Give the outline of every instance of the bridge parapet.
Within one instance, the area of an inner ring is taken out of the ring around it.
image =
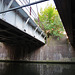
[[[13,26],[28,34],[37,39],[44,43],[45,43],[45,40],[46,36],[44,32],[42,30],[31,18],[23,9],[19,9],[17,10],[11,11],[6,13],[0,14],[0,18],[7,22]],[[2,11],[6,10],[10,8],[10,9],[16,7],[20,6],[19,5],[15,0],[0,0],[0,11]]]

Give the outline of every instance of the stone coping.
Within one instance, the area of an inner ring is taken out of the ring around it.
[[[23,60],[25,61],[21,60],[0,60],[0,62],[5,62],[10,63],[8,62],[13,63],[41,63],[39,64],[43,63],[56,64],[75,64],[75,61],[27,61]]]

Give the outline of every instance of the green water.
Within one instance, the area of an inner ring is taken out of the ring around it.
[[[48,63],[49,64],[42,63],[44,64],[37,63],[39,64],[35,63],[6,63],[0,62],[0,75],[75,75],[75,64],[50,64]]]

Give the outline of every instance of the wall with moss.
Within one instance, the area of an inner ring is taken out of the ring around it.
[[[29,60],[33,60],[44,61],[75,61],[75,50],[74,49],[70,44],[67,38],[65,37],[64,37],[61,39],[57,40],[57,37],[49,37],[47,40],[47,44],[37,50],[36,50],[30,54],[29,54],[27,59]]]
[[[0,43],[0,60],[16,60],[31,61],[75,61],[75,50],[74,49],[70,44],[67,38],[66,37],[60,38],[62,39],[57,40],[57,37],[54,37],[50,36],[47,40],[47,44],[46,44],[43,46],[37,49],[32,50],[30,49],[26,46],[24,46],[20,44],[12,45],[4,43]]]

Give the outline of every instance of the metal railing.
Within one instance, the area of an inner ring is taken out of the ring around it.
[[[41,24],[42,29],[44,29],[43,25],[39,18],[38,13],[38,6],[36,4],[36,8],[37,14],[35,13],[34,9],[30,6],[24,8],[25,12],[27,11],[27,15],[28,13],[35,22],[36,22],[35,19],[37,19],[38,23],[37,23],[39,27]],[[30,0],[19,0],[21,6],[25,5],[30,4]]]
[[[35,13],[34,9],[30,6],[23,8],[25,11],[25,13],[26,11],[28,15],[29,14],[34,20],[34,18],[38,18],[38,14]],[[27,0],[19,0],[21,6],[25,5],[30,4]]]

